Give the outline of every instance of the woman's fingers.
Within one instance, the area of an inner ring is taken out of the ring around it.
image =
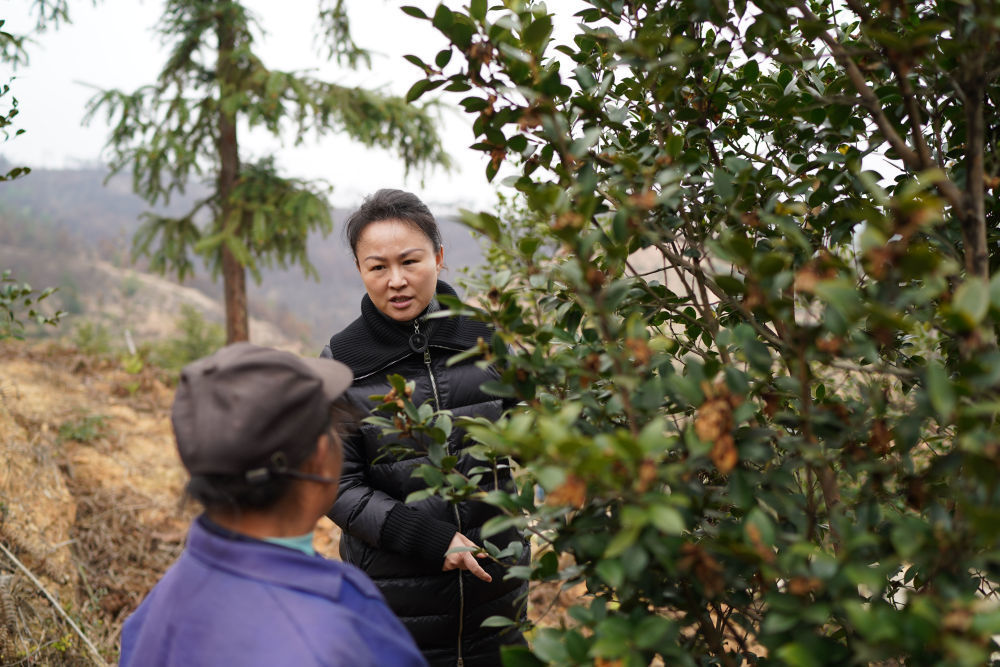
[[[485,558],[486,554],[481,552],[475,553],[468,551],[449,553],[445,558],[442,569],[444,571],[455,569],[463,569],[469,571],[482,581],[491,582],[493,578],[477,563],[477,558]],[[449,545],[449,550],[460,547],[466,547],[479,548],[476,544],[460,533],[456,532]]]
[[[469,551],[463,554],[464,558],[463,561],[465,566],[461,569],[465,569],[469,571],[478,578],[486,582],[491,582],[492,578],[478,563],[476,559]]]

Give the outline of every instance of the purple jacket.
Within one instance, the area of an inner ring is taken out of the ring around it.
[[[126,622],[122,630],[120,666],[164,666],[230,665],[274,667],[280,665],[334,666],[426,666],[425,661],[410,636],[366,575],[352,566],[250,538],[226,537],[224,531],[200,518],[192,523],[185,551]]]

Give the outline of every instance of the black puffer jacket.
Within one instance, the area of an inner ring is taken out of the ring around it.
[[[482,665],[500,665],[499,648],[502,644],[524,642],[519,633],[479,627],[485,619],[496,614],[512,618],[523,616],[526,588],[516,580],[504,580],[506,567],[487,560],[480,561],[493,580],[489,584],[464,571],[442,571],[444,556],[456,531],[481,545],[480,528],[499,512],[489,505],[471,501],[453,505],[434,497],[407,505],[403,502],[409,494],[426,486],[422,479],[411,477],[412,469],[428,460],[419,443],[382,438],[379,428],[363,424],[358,433],[346,442],[339,495],[329,515],[343,529],[340,551],[343,560],[361,568],[373,579],[432,665]],[[417,406],[428,400],[458,416],[472,416],[496,420],[504,409],[501,398],[484,393],[480,386],[496,374],[476,367],[474,358],[449,367],[447,359],[476,345],[480,338],[489,343],[493,331],[485,325],[463,318],[428,319],[402,325],[380,314],[366,294],[362,301],[362,316],[334,337],[323,353],[350,366],[356,376],[348,397],[366,414],[374,407],[369,397],[389,393],[388,374],[399,374],[416,384],[412,399]],[[459,457],[456,469],[464,473],[485,464],[461,452],[468,444],[456,428],[447,446]],[[521,537],[513,530],[488,538],[501,548]],[[417,330],[428,338],[425,352],[411,350],[410,337]],[[509,470],[502,466],[496,475],[500,486],[510,485]],[[406,446],[409,457],[393,455],[386,446]],[[482,489],[494,489],[494,475],[483,475]],[[438,282],[438,293],[456,294],[447,284]],[[530,557],[526,546],[520,560],[525,565]]]

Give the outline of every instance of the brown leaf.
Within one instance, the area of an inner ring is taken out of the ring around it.
[[[893,439],[892,433],[883,419],[877,419],[872,425],[871,434],[868,443],[869,449],[878,456],[885,456],[890,452]]]
[[[743,298],[743,303],[746,308],[751,311],[765,304],[765,295],[762,289],[757,284],[750,282],[746,282],[746,292]]]
[[[651,358],[652,352],[646,340],[639,338],[630,338],[625,341],[626,347],[631,353],[637,365],[647,365]]]
[[[737,464],[739,460],[739,455],[732,435],[726,434],[716,440],[710,453],[710,457],[717,468],[722,474],[728,474]]]
[[[836,336],[829,336],[817,339],[816,344],[816,348],[820,351],[835,355],[840,352],[843,342],[843,338]]]
[[[820,276],[812,266],[805,266],[796,273],[794,280],[794,289],[799,292],[805,292],[810,293],[814,291],[816,286],[820,280]]]
[[[959,608],[946,613],[941,623],[946,630],[957,633],[965,633],[970,629],[973,618],[972,613],[969,609]]]
[[[557,231],[568,229],[580,229],[583,225],[583,217],[574,212],[566,212],[559,215],[553,224],[553,229]]]
[[[741,222],[745,225],[753,229],[760,227],[761,222],[757,209],[752,211],[741,213]]]
[[[646,459],[641,462],[638,471],[636,489],[639,493],[645,493],[657,478],[657,466],[653,461]]]
[[[708,442],[714,442],[724,435],[728,434],[732,427],[732,406],[727,398],[711,398],[703,403],[697,410],[694,423],[695,432],[699,439]]]
[[[570,505],[577,508],[582,508],[586,500],[586,483],[578,476],[570,474],[564,483],[558,487],[546,496],[546,504],[558,506],[561,505]]]
[[[604,272],[594,267],[589,267],[586,273],[586,281],[592,289],[597,290],[603,286],[606,280],[606,276]]]
[[[724,591],[725,583],[722,577],[723,568],[714,557],[698,545],[690,544],[684,544],[681,549],[682,556],[678,563],[679,568],[683,571],[692,572],[696,578],[701,584],[707,597],[712,598],[716,597]]]
[[[629,204],[637,208],[646,210],[654,208],[657,205],[658,195],[654,190],[645,190],[644,192],[638,193],[629,197]]]
[[[504,160],[506,156],[507,152],[506,147],[497,147],[492,149],[490,153],[492,166],[496,169],[498,169],[500,165]]]
[[[746,534],[759,557],[765,562],[769,563],[773,563],[775,559],[775,553],[773,549],[764,543],[759,528],[754,524],[750,523],[745,526]]]
[[[761,395],[765,402],[763,410],[764,414],[769,418],[772,418],[777,412],[780,406],[777,394],[771,392],[767,392]]]
[[[865,254],[863,258],[864,267],[868,274],[877,280],[885,278],[889,270],[895,264],[896,254],[893,248],[886,246],[870,248]]]
[[[792,595],[799,596],[805,596],[811,593],[816,592],[822,589],[822,581],[816,577],[794,577],[788,581],[788,590]]]
[[[521,131],[526,131],[532,128],[541,126],[542,124],[541,118],[538,114],[531,110],[525,110],[520,116],[518,120],[518,126]]]

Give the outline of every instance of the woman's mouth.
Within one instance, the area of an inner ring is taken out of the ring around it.
[[[410,305],[413,300],[413,297],[407,296],[397,296],[390,298],[390,304],[394,307],[398,309],[404,309]]]

